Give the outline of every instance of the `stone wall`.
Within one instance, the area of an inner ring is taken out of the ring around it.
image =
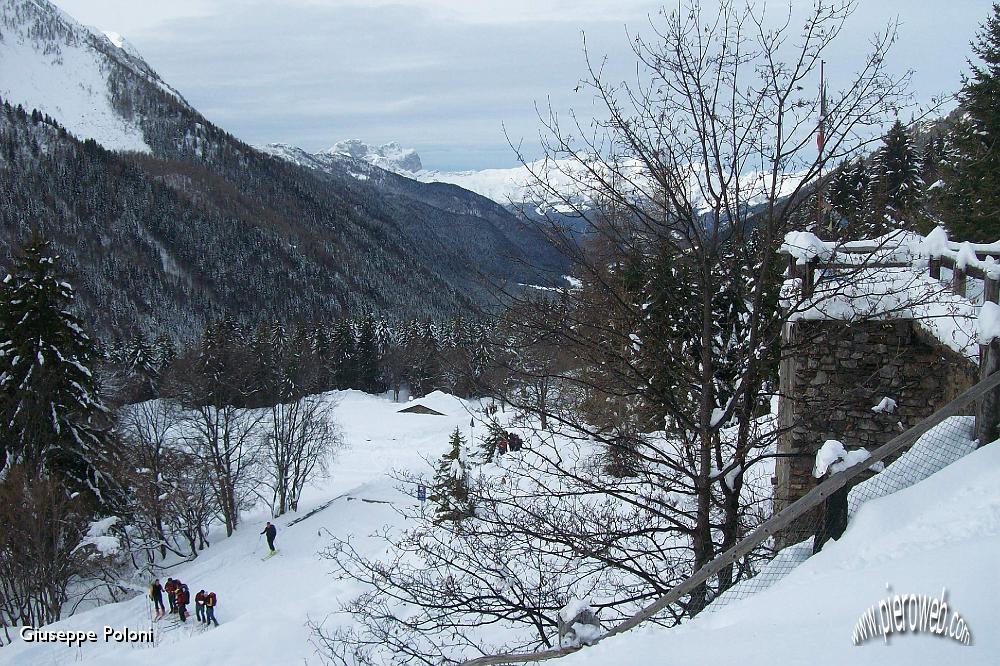
[[[777,459],[774,481],[775,512],[780,510],[808,492],[817,482],[812,473],[816,450],[828,439],[840,440],[849,448],[863,446],[871,451],[929,415],[978,381],[978,369],[969,362],[921,332],[911,319],[850,324],[833,321],[800,321],[790,326],[786,333],[784,344],[790,355],[781,365],[781,394],[779,408],[780,434]],[[885,397],[896,400],[897,408],[892,414],[877,413],[871,410]]]

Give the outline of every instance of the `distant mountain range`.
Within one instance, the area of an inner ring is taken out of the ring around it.
[[[209,319],[229,315],[251,322],[265,319],[322,320],[368,309],[398,317],[450,315],[489,305],[493,286],[513,283],[559,285],[566,266],[536,230],[496,203],[463,188],[404,178],[378,167],[421,170],[417,154],[389,144],[371,152],[359,142],[338,143],[332,154],[312,156],[292,148],[254,149],[208,121],[165,81],[119,36],[85,28],[46,0],[0,0],[0,96],[6,105],[0,116],[0,253],[6,253],[35,228],[53,239],[80,291],[83,314],[103,334],[127,335],[134,329],[185,336],[197,333]]]
[[[536,217],[544,213],[552,218],[568,213],[578,217],[592,207],[591,197],[595,187],[591,170],[601,174],[606,167],[598,160],[545,159],[529,162],[518,167],[450,172],[425,169],[415,149],[402,148],[397,142],[374,146],[352,139],[334,144],[331,148],[311,156],[315,159],[344,158],[361,161],[419,182],[452,184],[479,194],[511,209]],[[656,186],[649,179],[647,166],[635,160],[626,160],[620,165],[621,172],[628,175],[627,181],[636,188],[637,197],[655,198]],[[766,200],[770,185],[770,174],[750,172],[740,178],[746,205],[753,207]],[[699,167],[690,168],[690,201],[695,211],[707,209],[700,189],[703,185]],[[781,176],[778,186],[779,197],[791,193],[799,183],[800,175],[792,173]],[[287,146],[272,144],[262,149],[287,158]],[[540,179],[546,186],[539,187]]]
[[[575,173],[574,165],[569,161],[557,162],[542,160],[515,167],[451,172],[425,169],[417,152],[411,148],[403,148],[395,142],[375,146],[356,139],[336,142],[330,149],[316,153],[313,157],[336,156],[352,158],[411,179],[426,183],[449,183],[479,194],[505,206],[542,205],[546,204],[546,197],[537,191],[537,175],[542,174],[563,193],[576,197],[582,189],[579,182],[559,170]],[[282,154],[283,144],[273,144],[263,149],[276,154]]]

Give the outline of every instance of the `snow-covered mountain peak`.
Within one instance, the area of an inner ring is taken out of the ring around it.
[[[370,145],[357,139],[336,142],[331,148],[321,152],[320,154],[345,155],[355,159],[363,160],[383,169],[404,175],[409,175],[424,170],[419,156],[414,149],[401,147],[397,142],[391,142],[376,146]]]
[[[12,104],[20,104],[27,110],[36,109],[48,114],[79,138],[91,138],[110,149],[150,152],[141,124],[142,109],[137,107],[137,85],[149,84],[175,98],[182,106],[190,108],[177,91],[166,85],[130,44],[120,35],[84,26],[47,0],[0,0],[0,97]]]
[[[120,48],[124,48],[125,40],[120,34],[115,32],[109,31],[104,31],[103,33],[116,47]]]

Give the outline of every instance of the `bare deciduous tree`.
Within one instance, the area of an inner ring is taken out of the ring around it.
[[[344,574],[368,584],[373,591],[347,608],[365,618],[360,629],[338,635],[337,657],[349,663],[436,663],[491,650],[470,627],[496,623],[511,627],[509,647],[549,646],[554,611],[572,594],[598,592],[603,619],[621,619],[669,589],[734,544],[767,513],[765,489],[749,486],[756,465],[770,456],[775,434],[765,403],[774,394],[783,325],[811,303],[803,292],[779,307],[785,262],[778,252],[788,233],[815,224],[822,173],[879,139],[884,122],[906,103],[908,76],[890,77],[885,66],[895,27],[874,36],[870,51],[842,89],[827,96],[820,152],[814,143],[819,116],[819,67],[856,7],[854,0],[820,0],[806,10],[792,4],[781,16],[732,0],[723,0],[709,12],[696,1],[663,13],[650,38],[632,37],[638,76],[631,82],[611,81],[591,59],[581,88],[594,96],[602,114],[591,122],[550,112],[542,118],[546,161],[521,160],[536,178],[533,201],[546,201],[552,214],[542,227],[570,261],[579,284],[548,304],[512,292],[498,358],[509,363],[513,381],[502,384],[502,400],[532,416],[537,428],[527,454],[504,475],[505,484],[482,484],[475,490],[477,511],[455,535],[420,529],[390,540],[399,553],[389,561],[371,560],[340,544],[330,553]],[[669,623],[700,611],[712,596],[731,586],[754,562],[747,560],[725,570],[655,620]],[[511,583],[510,559],[490,560],[509,545],[516,552],[514,570],[527,574],[533,553],[544,553],[541,572],[523,589]],[[833,296],[842,283],[831,279],[817,294]]]
[[[250,410],[229,405],[197,405],[191,409],[188,427],[193,434],[188,437],[187,441],[194,458],[193,463],[209,473],[214,504],[226,528],[227,536],[231,536],[237,527],[241,510],[247,508],[259,479],[260,467],[259,431],[264,418],[264,410]]]
[[[588,76],[580,85],[597,99],[603,115],[587,125],[572,114],[568,125],[552,110],[544,119],[545,169],[535,169],[537,195],[561,211],[546,231],[573,262],[575,276],[582,282],[559,320],[545,312],[516,320],[527,332],[547,331],[578,363],[550,378],[574,404],[563,404],[544,415],[568,437],[594,438],[616,453],[625,440],[642,482],[610,488],[619,498],[661,518],[664,541],[687,541],[693,571],[736,542],[747,528],[741,498],[747,469],[762,459],[773,440],[760,437],[761,397],[774,392],[782,326],[796,307],[777,307],[784,265],[778,251],[788,232],[812,225],[818,201],[815,192],[824,171],[879,139],[884,121],[904,105],[908,76],[891,77],[884,63],[895,33],[892,25],[873,39],[872,49],[844,88],[829,95],[822,123],[823,144],[818,153],[814,142],[820,118],[818,87],[820,63],[857,5],[853,0],[820,1],[802,12],[793,6],[773,24],[774,13],[726,0],[710,12],[695,2],[662,13],[662,21],[653,24],[653,38],[632,39],[639,74],[634,82],[608,80],[600,65],[588,59]],[[685,602],[688,613],[700,611],[714,587],[723,589],[733,582],[731,569]],[[596,490],[608,484],[566,468],[584,486]],[[582,222],[584,232],[566,230],[567,210]],[[538,405],[511,397],[515,404],[537,414]],[[663,501],[665,489],[683,502]],[[566,180],[577,184],[576,192],[567,193]],[[665,430],[666,438],[641,434]],[[547,462],[560,466],[557,452]]]
[[[15,465],[8,468],[0,486],[0,518],[5,526],[0,539],[0,621],[5,629],[14,626],[39,626],[58,621],[70,596],[71,585],[101,573],[106,559],[100,554],[81,546],[94,511],[86,496],[68,491],[59,480],[30,468]]]
[[[325,472],[330,456],[343,443],[333,421],[334,402],[319,396],[306,396],[292,402],[282,402],[272,406],[266,426],[262,448],[262,485],[269,490],[269,494],[257,493],[270,505],[273,516],[280,516],[290,509],[297,510],[298,500],[307,482],[313,479],[316,474]]]
[[[118,429],[126,445],[125,449],[128,459],[123,466],[131,488],[132,521],[138,527],[140,543],[132,543],[132,550],[146,552],[147,565],[155,560],[154,553],[158,551],[161,558],[165,557],[168,549],[173,549],[166,530],[171,518],[166,515],[166,505],[163,500],[170,487],[167,477],[173,476],[177,434],[176,429],[182,418],[179,407],[168,400],[152,400],[123,407],[119,412]]]

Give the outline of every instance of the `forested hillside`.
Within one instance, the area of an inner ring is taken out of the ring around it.
[[[489,283],[549,283],[561,274],[562,260],[541,249],[545,242],[506,211],[488,201],[458,206],[430,191],[437,186],[418,184],[386,190],[348,174],[308,170],[256,150],[206,120],[134,53],[81,26],[47,2],[4,1],[0,45],[9,66],[38,71],[37,80],[26,82],[16,75],[0,88],[10,95],[0,116],[0,251],[7,256],[35,230],[52,239],[79,290],[81,313],[97,334],[142,332],[186,338],[201,331],[207,322],[228,315],[243,321],[310,321],[366,311],[437,318],[491,304]],[[78,116],[106,102],[112,106],[94,127]],[[58,80],[86,75],[95,79],[83,87],[58,88]],[[87,135],[97,136],[109,145],[138,147],[138,152],[110,152]],[[528,268],[518,260],[523,253],[538,268]]]
[[[92,141],[80,142],[54,126],[5,105],[0,122],[0,225],[7,250],[37,230],[53,240],[80,290],[83,308],[98,331],[121,331],[136,326],[147,331],[166,330],[184,336],[200,330],[207,321],[229,313],[239,318],[318,319],[361,307],[419,314],[437,314],[470,305],[471,300],[430,267],[429,255],[403,251],[406,241],[398,227],[367,212],[372,202],[338,197],[323,183],[286,164],[248,151],[244,157],[254,162],[257,188],[250,187],[250,174],[233,170],[233,181],[199,163],[110,153]]]

